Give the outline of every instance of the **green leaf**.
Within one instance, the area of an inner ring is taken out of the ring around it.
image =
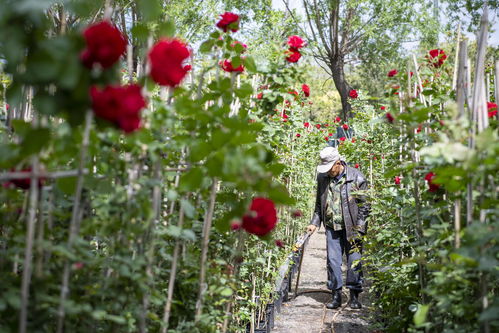
[[[235,56],[231,58],[231,62],[233,67],[235,68],[239,67],[242,63],[242,60],[240,56]]]
[[[131,33],[133,37],[141,41],[146,41],[149,35],[149,31],[148,27],[144,24],[143,23],[139,23],[137,24],[131,28]]]
[[[58,178],[56,181],[56,185],[61,191],[67,195],[73,195],[75,191],[76,187],[77,178],[78,177],[74,176],[72,177],[68,177]]]
[[[21,154],[26,155],[36,154],[42,150],[46,146],[49,141],[51,136],[49,128],[36,128],[30,130],[26,135],[22,143]]]
[[[235,94],[240,98],[245,98],[249,96],[253,93],[253,88],[250,83],[243,83],[240,88],[235,90]]]
[[[204,53],[209,53],[213,47],[215,41],[211,39],[205,41],[200,45],[199,52]]]
[[[179,188],[183,191],[187,191],[185,192],[199,190],[201,183],[202,185],[203,177],[204,177],[202,169],[198,168],[194,168],[182,175],[180,179],[180,183]]]
[[[173,21],[169,20],[162,22],[158,25],[158,37],[173,37],[175,34],[175,25]]]
[[[227,287],[225,288],[223,288],[220,293],[221,296],[228,297],[232,295],[233,293],[232,289]]]
[[[157,0],[138,0],[137,2],[139,11],[142,13],[142,20],[146,21],[147,22],[157,20],[161,15],[163,11],[162,9],[161,2]]]
[[[244,59],[244,65],[247,71],[250,72],[254,73],[257,72],[257,67],[255,62],[253,58],[254,57],[248,56]],[[277,80],[276,81],[277,83]]]
[[[429,305],[424,305],[418,304],[418,307],[414,316],[413,321],[414,319],[414,324],[418,327],[422,326],[426,321],[427,314],[429,309]]]

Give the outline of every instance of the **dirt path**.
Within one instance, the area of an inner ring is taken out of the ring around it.
[[[326,309],[325,304],[331,300],[331,294],[326,285],[327,278],[326,261],[326,245],[325,230],[321,229],[312,236],[306,248],[303,260],[299,285],[296,298],[290,292],[290,301],[283,304],[280,313],[276,315],[275,324],[272,332],[285,333],[369,333],[367,317],[369,301],[367,291],[362,292],[359,298],[364,307],[359,310],[352,310],[345,305],[348,300],[348,290],[343,289],[343,307],[337,310]],[[294,291],[296,280],[294,278],[292,291]]]

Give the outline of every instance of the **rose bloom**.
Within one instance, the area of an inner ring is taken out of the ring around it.
[[[318,130],[319,128],[320,130],[321,126],[320,124],[316,124],[315,126]]]
[[[305,96],[308,97],[310,96],[310,88],[307,84],[303,84],[302,86],[302,90]]]
[[[180,84],[180,83],[187,73],[188,70],[183,66],[183,62],[190,56],[190,52],[186,45],[179,40],[175,39],[162,39],[155,44],[148,53],[148,57],[150,62],[150,76],[155,82],[162,86],[174,87]]]
[[[225,32],[226,32],[230,29],[233,33],[239,30],[239,22],[240,18],[237,14],[230,12],[224,12],[226,13],[220,15],[221,19],[216,23],[216,26]]]
[[[309,122],[305,122],[304,125],[305,128],[307,128],[311,125],[310,124]]]
[[[396,185],[400,185],[401,183],[401,178],[399,176],[395,176],[394,181]]]
[[[487,101],[488,117],[491,118],[497,115],[498,107],[496,103],[488,102]]]
[[[351,142],[354,143],[356,142],[356,139],[354,138],[352,138]]]
[[[381,110],[385,110],[387,108],[385,106],[381,106],[380,108]]]
[[[278,239],[279,240],[275,240],[275,243],[277,247],[281,248],[285,248],[284,242],[283,241]]]
[[[417,133],[420,133],[422,129],[422,124],[419,124],[416,130]]]
[[[329,133],[328,136],[333,136],[333,133]]]
[[[395,69],[392,70],[388,72],[388,77],[394,77],[397,73],[398,75],[398,71]]]
[[[258,99],[262,99],[263,97],[263,93],[261,92],[257,94],[256,98]]]
[[[335,122],[340,122],[341,120],[341,119],[338,115],[335,119]]]
[[[341,137],[339,140],[343,142],[344,141],[346,140],[346,137]]]
[[[301,58],[301,54],[300,52],[295,50],[289,49],[290,50],[286,51],[286,55],[287,55],[286,59],[288,62],[295,63]]]
[[[305,46],[305,44],[304,40],[300,37],[296,35],[293,35],[289,37],[288,38],[287,44],[289,45],[290,49],[297,51],[299,49]]]
[[[296,218],[304,216],[303,215],[303,214],[301,210],[297,209],[298,210],[295,210],[291,213],[292,217]]]
[[[298,133],[296,135],[297,138],[301,137],[301,135],[302,134]]]
[[[394,119],[393,115],[390,115],[392,114],[388,112],[387,114],[386,112],[386,116],[385,114],[387,120],[389,123],[393,123]]]
[[[242,224],[240,220],[233,220],[232,222],[231,220],[230,226],[231,230],[235,231],[240,229],[241,228],[241,224]]]
[[[92,104],[92,108],[96,116],[106,120],[114,124],[127,133],[132,132],[140,128],[140,110],[146,106],[146,102],[141,93],[141,87],[136,84],[125,86],[106,86],[102,91],[94,86],[91,86],[90,93]]]
[[[351,91],[350,89],[349,96],[349,97],[354,98],[352,99],[358,98],[358,94],[356,90],[352,89]]]
[[[348,130],[349,126],[347,124],[343,124],[343,126],[342,126],[344,130]]]
[[[186,65],[182,68],[186,71],[190,71],[192,68],[193,67],[189,64]]]
[[[327,136],[325,136],[324,139],[325,141],[329,141],[329,137]]]
[[[439,189],[440,185],[433,183],[433,179],[436,175],[432,172],[430,172],[426,174],[424,179],[427,181],[429,187],[428,191],[431,192],[435,192]]]
[[[436,68],[441,67],[447,58],[447,56],[443,50],[439,49],[434,49],[429,51],[429,59],[431,64]]]
[[[30,189],[31,185],[31,178],[30,174],[32,170],[32,167],[28,167],[21,170],[17,170],[13,169],[10,171],[15,172],[19,172],[26,173],[26,174],[25,178],[23,178],[13,179],[3,184],[4,187],[9,188],[11,184],[18,188],[25,190],[26,190]],[[39,177],[38,180],[38,187],[39,187],[43,186],[46,180],[47,179],[43,177]]]
[[[253,199],[249,209],[249,213],[243,216],[242,228],[249,233],[259,236],[263,236],[267,234],[274,229],[277,223],[277,215],[274,203],[270,200],[265,198],[258,197]]]
[[[109,68],[125,53],[127,43],[126,39],[119,29],[107,21],[101,21],[86,28],[83,33],[86,44],[86,48],[82,53],[80,57],[81,61],[86,67],[91,68],[95,63],[99,64],[104,68]]]
[[[353,167],[358,168],[361,166],[358,164],[359,163],[355,164],[355,166]]]
[[[230,60],[226,59],[220,62],[221,69],[222,68],[224,71],[229,72],[242,72],[244,71],[244,67],[242,64],[235,68],[233,66]]]

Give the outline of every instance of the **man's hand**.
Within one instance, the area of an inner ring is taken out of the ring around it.
[[[309,224],[306,229],[307,233],[313,234],[315,231],[317,227],[317,226],[313,224]]]

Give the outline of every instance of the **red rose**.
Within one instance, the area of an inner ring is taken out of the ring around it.
[[[419,124],[417,129],[416,130],[417,133],[420,133],[422,129],[422,124]]]
[[[434,49],[429,51],[429,60],[432,65],[437,68],[443,65],[447,57],[447,56],[443,50],[439,49]]]
[[[395,69],[392,70],[388,72],[388,77],[393,77],[399,72]]]
[[[25,190],[26,190],[30,189],[31,185],[31,177],[30,172],[31,174],[32,168],[28,167],[21,170],[17,170],[13,169],[11,171],[15,172],[19,172],[26,173],[26,177],[24,178],[13,179],[3,184],[4,187],[9,187],[10,184],[12,184],[18,188]],[[38,187],[42,187],[46,180],[46,178],[42,177],[38,177]]]
[[[92,108],[96,116],[111,122],[116,125],[127,133],[134,131],[140,127],[140,110],[147,105],[141,93],[141,87],[137,85],[129,85],[127,86],[106,86],[103,90],[99,91],[95,86],[91,87],[90,92],[92,103]]]
[[[298,133],[296,135],[297,138],[301,137],[301,135],[302,134]]]
[[[305,46],[306,44],[302,38],[296,35],[295,35],[288,37],[287,45],[288,44],[290,48],[291,49],[296,51],[299,49]]]
[[[377,157],[375,156],[374,155],[373,160],[377,160]]]
[[[496,103],[488,102],[487,101],[488,117],[491,118],[497,115],[498,107]]]
[[[263,93],[261,92],[257,94],[256,98],[258,99],[262,99],[263,97]]]
[[[220,62],[220,65],[223,70],[227,72],[242,72],[244,71],[244,67],[242,64],[235,68],[233,66],[230,60],[227,59]]]
[[[286,59],[288,62],[295,63],[301,58],[301,54],[300,52],[295,50],[289,49],[290,50],[286,51],[286,55],[287,55]]]
[[[287,121],[288,117],[288,115],[286,114],[282,114],[283,121]]]
[[[354,138],[352,138],[351,142],[354,143],[356,142],[356,139]]]
[[[387,114],[386,112],[386,116],[385,114],[387,120],[388,120],[389,123],[393,123],[394,119],[393,115],[390,115],[392,114],[388,112]]]
[[[324,141],[329,141],[329,137],[327,136],[323,138],[326,140]]]
[[[309,122],[305,122],[304,125],[305,128],[307,128],[311,125],[310,124]]]
[[[225,12],[225,13],[220,15],[221,19],[215,25],[226,33],[229,29],[233,32],[235,32],[239,30],[239,22],[240,18],[237,14],[229,12]]]
[[[426,174],[424,179],[427,181],[429,187],[428,191],[431,192],[435,192],[439,189],[440,185],[436,184],[433,181],[433,179],[436,175],[432,172],[430,172]]]
[[[250,206],[250,212],[243,217],[242,227],[249,233],[254,234],[258,236],[263,236],[269,233],[276,226],[277,220],[277,215],[275,207],[273,201],[265,198],[258,197],[254,198]]]
[[[182,68],[186,71],[190,71],[192,68],[193,67],[189,64],[186,65]]]
[[[327,124],[322,125],[325,127],[329,127],[329,124],[325,123]]]
[[[352,89],[351,91],[350,89],[349,96],[354,99],[358,97],[358,94],[356,90]]]
[[[281,240],[275,240],[275,242],[276,246],[280,248],[284,248],[285,246],[283,241]]]
[[[380,108],[381,110],[385,110],[387,108],[385,106],[381,106]]]
[[[307,84],[303,84],[302,86],[302,90],[305,96],[308,97],[310,96],[310,88]]]
[[[10,106],[7,102],[5,105],[5,110],[8,111],[9,111],[10,107]]]
[[[109,22],[107,21],[101,21],[86,28],[83,33],[86,43],[86,49],[81,53],[80,58],[82,62],[86,67],[91,68],[94,64],[98,63],[104,68],[109,68],[125,53],[127,42],[121,31]]]
[[[343,142],[344,141],[346,140],[346,137],[341,137],[339,140]]]
[[[318,130],[319,128],[320,130],[321,126],[320,124],[316,124],[315,126]]]
[[[175,87],[180,83],[187,73],[186,69],[182,63],[190,56],[190,52],[186,45],[177,39],[167,40],[169,39],[162,39],[155,44],[148,53],[148,57],[150,62],[150,75],[153,80],[160,85],[164,86]]]
[[[361,166],[359,164],[354,164],[356,165],[353,167],[358,168]]]
[[[340,122],[341,120],[341,119],[338,115],[335,119],[335,122]]]
[[[333,133],[329,133],[328,136],[333,136]]]
[[[240,229],[241,227],[241,221],[239,220],[233,220],[232,222],[231,220],[230,226],[231,230],[235,231]]]
[[[296,218],[304,216],[303,215],[303,214],[301,210],[294,210],[291,215],[292,215],[292,217]]]
[[[395,176],[394,181],[396,185],[400,185],[401,182],[401,178],[399,176]]]
[[[439,123],[441,126],[444,126],[445,124],[443,120],[440,120]]]
[[[290,94],[296,96],[300,95],[299,94],[296,90],[292,90],[288,92]]]
[[[411,71],[409,73],[409,77],[412,77],[414,73]]]
[[[343,124],[343,126],[342,126],[344,130],[348,130],[349,126],[347,124]]]

